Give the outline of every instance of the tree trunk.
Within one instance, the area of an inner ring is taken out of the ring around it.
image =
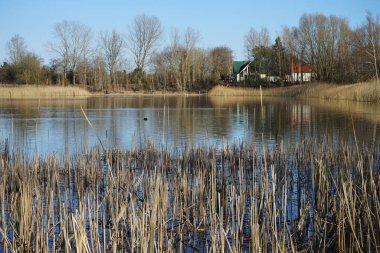
[[[66,86],[66,80],[67,74],[66,70],[64,70],[62,84],[64,86]]]
[[[374,64],[375,72],[376,80],[376,84],[378,84],[379,78],[378,70],[377,61],[376,49],[374,45],[374,51],[373,49],[374,53],[373,51],[374,57]]]
[[[87,63],[85,63],[84,74],[84,86],[87,86]]]

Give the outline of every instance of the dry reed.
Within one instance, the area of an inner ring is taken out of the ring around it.
[[[92,95],[85,89],[78,87],[66,86],[68,87],[56,86],[39,86],[23,85],[21,86],[6,86],[0,87],[0,98],[5,99],[26,99],[49,98],[64,98],[83,97],[87,97]]]
[[[265,96],[292,97],[305,98],[315,98],[333,100],[347,100],[365,102],[380,102],[380,89],[375,82],[366,82],[364,83],[360,83],[348,85],[320,84],[307,84],[278,88],[268,88],[262,90],[262,95]],[[261,96],[259,88],[236,87],[216,86],[208,94],[211,96],[232,96],[259,97]]]
[[[221,148],[205,147],[191,148],[173,152],[148,145],[139,150],[104,150],[97,147],[86,153],[74,155],[66,154],[61,157],[47,154],[43,157],[31,157],[10,150],[5,142],[1,144],[0,165],[0,252],[36,251],[81,252],[180,252],[184,251],[207,252],[317,252],[376,252],[380,245],[380,206],[379,202],[380,184],[380,152],[376,146],[367,149],[342,145],[334,149],[332,144],[303,141],[291,150],[273,149],[263,150],[241,145],[225,146]]]

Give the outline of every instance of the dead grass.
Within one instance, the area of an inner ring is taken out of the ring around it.
[[[92,95],[85,89],[78,87],[74,87],[68,86],[70,87],[52,86],[35,86],[27,85],[25,86],[6,86],[0,87],[0,98],[5,99],[25,99],[48,98],[66,98],[83,97],[87,97]]]
[[[380,215],[379,188],[380,174],[380,153],[376,146],[369,149],[340,145],[335,148],[329,143],[304,141],[289,150],[268,149],[258,152],[256,148],[242,145],[224,146],[220,148],[206,147],[192,148],[173,152],[148,145],[138,150],[106,150],[95,148],[89,152],[72,156],[68,154],[59,157],[47,154],[43,157],[30,157],[10,150],[4,142],[0,146],[0,252],[191,252],[375,252],[379,249]]]
[[[365,102],[380,102],[380,87],[373,82],[367,82],[363,83],[360,83],[348,85],[320,84],[321,83],[313,84],[306,84],[280,88],[271,88],[263,89],[262,92],[263,96],[302,98],[314,98],[332,100],[347,100]],[[260,96],[260,90],[256,88],[229,87],[221,86],[217,86],[209,92],[209,96],[235,96],[258,97]]]

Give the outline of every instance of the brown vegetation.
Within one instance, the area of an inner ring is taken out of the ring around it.
[[[320,84],[306,84],[280,88],[272,88],[262,89],[262,95],[265,96],[281,97],[304,98],[314,98],[332,100],[347,100],[365,102],[380,102],[380,88],[373,82],[367,82],[365,83],[360,83],[348,85]],[[260,97],[260,88],[234,87],[228,87],[219,85],[212,89],[208,94],[211,96],[237,96],[256,97]]]
[[[25,86],[6,86],[0,87],[0,98],[5,99],[25,99],[48,98],[65,98],[86,97],[91,96],[91,93],[85,89],[77,87],[73,87],[45,86],[32,86],[29,85]]]
[[[364,252],[375,251],[380,244],[379,233],[380,216],[379,195],[379,151],[376,146],[365,149],[341,145],[334,149],[332,144],[303,142],[288,151],[280,149],[264,150],[243,146],[225,146],[221,148],[190,148],[177,153],[147,145],[144,149],[130,151],[94,149],[87,153],[72,156],[65,154],[60,158],[53,155],[32,158],[10,150],[6,144],[1,145],[0,162],[0,249],[15,252],[75,251],[80,252],[112,251],[127,252],[181,252],[187,250],[221,252],[225,251],[276,252],[297,251],[312,252]]]

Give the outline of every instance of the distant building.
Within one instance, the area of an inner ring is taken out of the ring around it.
[[[277,76],[266,76],[266,81],[270,83],[279,83],[281,81],[281,77]]]
[[[236,81],[239,82],[247,80],[250,74],[249,67],[249,65],[252,63],[249,61],[234,61],[233,64],[233,74],[236,78]]]
[[[302,63],[292,63],[291,68],[291,81],[296,82],[311,82],[315,76],[315,75],[310,64]]]

